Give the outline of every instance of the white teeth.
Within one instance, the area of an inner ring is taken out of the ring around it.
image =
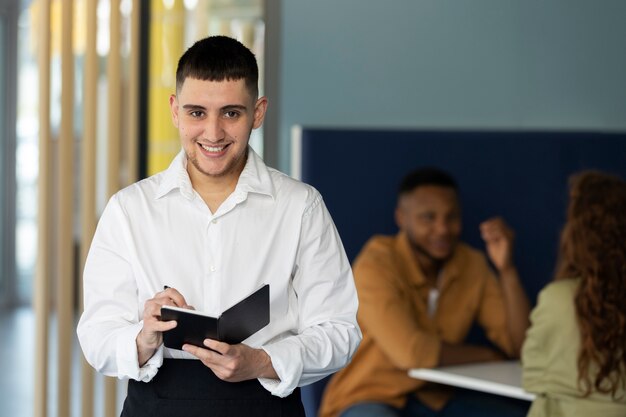
[[[208,151],[209,152],[221,152],[224,148],[224,146],[218,147],[205,145],[201,144],[202,148]]]

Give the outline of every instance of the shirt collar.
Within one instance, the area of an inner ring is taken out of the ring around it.
[[[235,189],[235,193],[254,193],[263,194],[275,198],[275,188],[268,168],[258,154],[250,147],[248,147],[248,157]],[[163,179],[158,188],[156,195],[156,199],[161,198],[175,189],[179,189],[182,196],[189,200],[194,199],[194,191],[187,170],[187,158],[183,149],[176,156],[168,167],[163,173]]]
[[[258,154],[250,147],[248,147],[248,157],[243,170],[239,177],[235,192],[252,193],[267,195],[275,199],[275,190],[273,181],[268,168]]]
[[[187,165],[187,159],[183,149],[181,150],[172,161],[167,169],[163,173],[163,178],[157,190],[156,199],[159,199],[166,195],[175,189],[180,189],[180,192],[186,199],[191,200],[194,195],[190,179],[186,169]]]

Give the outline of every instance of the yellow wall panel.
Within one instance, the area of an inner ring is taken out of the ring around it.
[[[180,149],[180,144],[177,130],[172,124],[169,108],[169,96],[175,92],[175,73],[178,59],[184,51],[184,34],[185,10],[182,0],[170,1],[152,0],[150,38],[149,69],[148,108],[148,176],[167,168],[172,159]]]

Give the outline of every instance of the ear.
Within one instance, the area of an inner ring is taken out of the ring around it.
[[[179,113],[178,115],[179,108],[176,95],[175,94],[171,94],[169,100],[170,107],[173,124],[177,129],[179,125]]]
[[[259,128],[263,123],[267,108],[268,102],[267,98],[264,96],[258,99],[255,105],[254,114],[253,129]]]

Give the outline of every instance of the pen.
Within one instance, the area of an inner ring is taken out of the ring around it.
[[[163,287],[163,291],[165,291],[170,288],[168,285],[164,285]],[[175,306],[178,306],[174,300],[171,301],[173,301]]]

